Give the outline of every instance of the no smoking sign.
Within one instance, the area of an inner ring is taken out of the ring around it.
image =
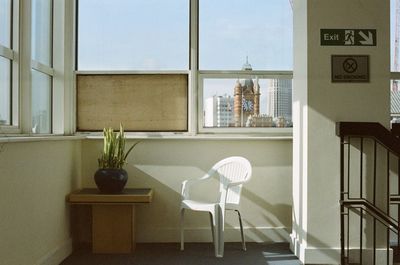
[[[332,55],[331,60],[331,64],[332,82],[369,82],[369,55]]]

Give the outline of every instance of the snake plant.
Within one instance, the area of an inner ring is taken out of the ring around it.
[[[119,132],[114,132],[113,128],[104,128],[103,130],[104,142],[103,151],[98,161],[99,168],[104,168],[121,169],[126,164],[126,160],[129,154],[132,150],[139,142],[137,142],[130,147],[126,153],[125,150],[125,142],[126,140],[122,124],[120,124],[120,128]]]

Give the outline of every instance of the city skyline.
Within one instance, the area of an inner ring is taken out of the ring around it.
[[[265,79],[263,83],[265,86],[260,85],[259,77],[244,79],[236,79],[223,80],[224,87],[219,87],[216,92],[225,90],[226,93],[214,93],[212,96],[203,96],[203,123],[204,127],[246,127],[263,124],[263,125],[270,124],[268,127],[272,126],[272,120],[278,127],[278,123],[281,127],[283,122],[286,126],[290,126],[292,121],[292,110],[291,106],[292,96],[292,82],[288,79]],[[243,67],[250,67],[246,70],[251,70],[251,66],[247,60]],[[252,103],[246,107],[246,101]],[[251,120],[254,125],[249,125]],[[252,116],[248,122],[248,116]]]

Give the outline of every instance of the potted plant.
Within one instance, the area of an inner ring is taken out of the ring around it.
[[[139,142],[133,144],[125,153],[125,144],[126,140],[122,124],[121,123],[119,132],[114,132],[113,128],[104,128],[103,132],[104,140],[103,152],[98,160],[99,169],[96,172],[94,177],[97,186],[102,193],[119,193],[123,190],[128,178],[128,173],[122,168],[126,163],[126,159],[132,150]]]

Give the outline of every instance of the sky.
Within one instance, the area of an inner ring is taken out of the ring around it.
[[[189,0],[79,0],[78,52],[79,70],[189,70]],[[201,70],[240,70],[247,55],[254,70],[292,70],[292,13],[289,0],[200,0],[199,13],[199,65]]]

